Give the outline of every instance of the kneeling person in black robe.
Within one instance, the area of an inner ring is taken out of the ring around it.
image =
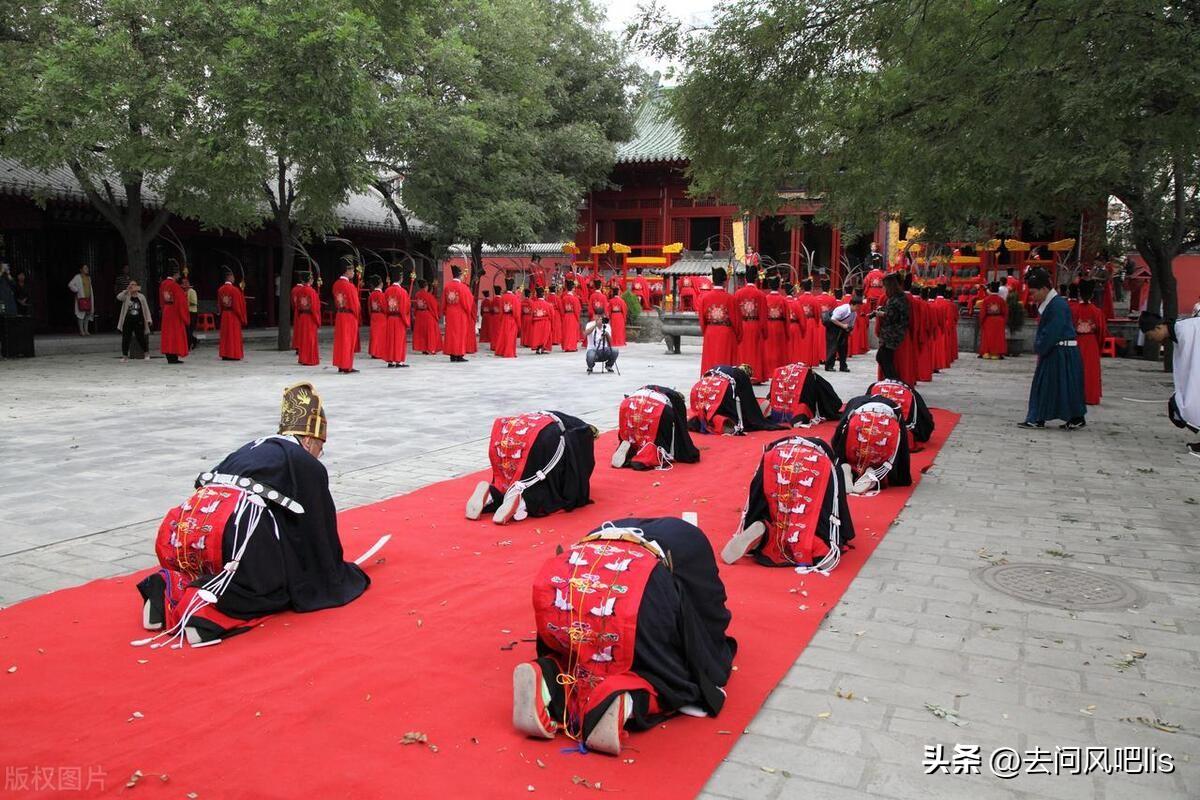
[[[843,402],[830,383],[801,361],[777,367],[773,374],[767,398],[765,412],[769,421],[792,427],[807,427],[838,416]]]
[[[513,676],[513,725],[527,735],[550,739],[560,731],[591,749],[618,755],[628,731],[647,730],[669,715],[716,716],[722,709],[737,642],[726,634],[730,616],[712,548],[701,529],[675,518],[620,519],[606,524],[545,562],[534,583],[533,600],[537,632],[537,660],[516,665]]]
[[[922,396],[916,389],[897,379],[880,379],[867,388],[866,395],[880,395],[893,400],[899,405],[902,419],[909,433],[909,444],[928,442],[935,428],[934,419]],[[911,452],[918,452],[914,447]]]
[[[648,385],[628,396],[620,403],[618,428],[619,442],[611,461],[613,468],[631,467],[636,470],[669,469],[674,462],[695,463],[699,461],[700,455],[692,440],[687,427],[686,401],[679,392],[662,386]]]
[[[706,434],[726,434],[741,435],[746,432],[761,430],[779,430],[786,427],[767,420],[754,393],[749,364],[738,367],[718,365],[706,372],[691,391],[688,426],[691,431]]]
[[[899,404],[887,397],[880,395],[865,395],[848,400],[832,442],[832,447],[840,463],[848,490],[855,494],[873,494],[886,486],[908,486],[912,484],[908,433],[902,422],[903,414]]]
[[[569,511],[590,503],[590,479],[595,465],[594,444],[596,429],[579,419],[557,411],[544,411],[497,418],[494,422],[489,445],[489,456],[492,467],[491,481],[480,482],[466,504],[467,519],[478,519],[483,512],[493,513],[493,522],[502,524],[531,517],[542,517],[561,510]]]
[[[814,437],[790,436],[772,442],[766,449],[750,485],[747,503],[738,530],[722,550],[722,559],[730,565],[748,553],[761,565],[793,568],[800,574],[815,572],[827,574],[838,564],[845,544],[854,538],[854,529],[847,500],[847,488],[832,448],[822,440]]]
[[[301,383],[285,389],[279,433],[246,444],[197,479],[195,493],[168,513],[159,527],[155,548],[161,568],[137,584],[143,600],[143,625],[148,630],[167,630],[157,636],[133,644],[212,644],[253,627],[255,619],[284,610],[305,612],[345,605],[363,593],[371,581],[356,564],[344,562],[327,471],[319,461],[328,429],[320,398],[311,384]]]

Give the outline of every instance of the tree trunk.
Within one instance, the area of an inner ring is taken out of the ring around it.
[[[1178,249],[1162,235],[1158,225],[1147,213],[1130,208],[1132,240],[1147,264],[1150,274],[1150,283],[1146,310],[1161,314],[1166,319],[1174,319],[1178,312],[1177,285],[1173,270],[1173,262]],[[1168,341],[1164,361],[1164,371],[1173,372],[1172,347]]]
[[[293,247],[290,221],[287,217],[279,216],[276,221],[280,235],[281,259],[279,278],[277,345],[279,351],[291,350],[291,333],[292,325],[290,301],[293,278],[295,251]]]
[[[470,245],[470,285],[473,292],[477,298],[479,295],[479,285],[484,275],[484,270],[482,260],[482,240],[473,240]]]
[[[138,282],[143,287],[143,291],[148,297],[153,298],[157,296],[156,287],[148,286],[146,280],[146,244],[143,239],[141,227],[137,226],[134,230],[127,230],[119,229],[126,249],[126,260],[130,268],[130,279]]]

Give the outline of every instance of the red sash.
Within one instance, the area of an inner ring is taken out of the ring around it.
[[[704,376],[692,387],[689,406],[692,417],[701,419],[719,433],[723,430],[724,424],[723,420],[718,420],[720,406],[727,393],[733,389],[731,378],[721,373],[713,372]]]
[[[799,436],[766,451],[762,460],[763,489],[771,519],[770,530],[765,538],[762,553],[776,564],[813,565],[829,552],[827,521],[820,516],[829,488],[835,465],[818,446]],[[818,534],[825,530],[824,541]]]
[[[809,370],[807,365],[798,362],[778,367],[773,374],[768,395],[769,399],[769,414],[773,417],[777,415],[790,420],[804,414],[811,420],[815,415],[814,411],[800,399]]]
[[[859,410],[854,413],[848,424],[845,446],[846,450],[845,457],[852,467],[855,476],[860,476],[868,470],[878,468],[891,462],[898,451],[902,430],[899,422],[894,416],[881,412]]]
[[[656,440],[663,415],[667,408],[668,399],[659,392],[637,392],[623,400],[620,406],[618,427],[620,440],[631,442],[634,453],[633,461],[650,468],[658,468],[663,464],[657,449]]]
[[[522,476],[533,445],[540,432],[550,424],[557,424],[553,416],[541,412],[532,412],[512,417],[501,417],[494,420],[489,449],[489,455],[492,466],[492,486],[504,493]]]
[[[192,580],[204,575],[211,575],[221,571],[224,565],[223,550],[223,535],[229,518],[234,514],[239,499],[243,494],[240,490],[227,487],[207,486],[196,490],[182,505],[172,508],[164,518],[158,530],[155,549],[160,564],[167,569],[182,573]]]
[[[659,558],[649,549],[636,543],[617,540],[595,540],[575,544],[544,562],[533,587],[533,603],[539,639],[550,649],[564,676],[560,681],[566,691],[567,731],[579,735],[585,715],[615,692],[642,688],[654,693],[649,684],[631,672],[634,659],[638,614],[645,587]]]
[[[869,388],[868,394],[883,396],[893,401],[900,407],[902,415],[906,421],[912,418],[915,400],[912,391],[903,383],[889,379],[878,381]]]

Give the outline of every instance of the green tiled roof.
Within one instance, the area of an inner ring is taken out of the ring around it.
[[[666,111],[666,92],[662,89],[656,89],[648,96],[636,113],[633,139],[618,146],[616,160],[619,163],[686,161],[686,157],[682,150],[680,131],[674,126]]]

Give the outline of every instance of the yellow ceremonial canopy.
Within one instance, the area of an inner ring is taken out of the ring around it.
[[[1031,250],[1031,245],[1020,240],[1008,238],[1004,240],[1004,246],[1010,252],[1025,252]],[[999,250],[1001,243],[999,239],[992,239],[985,243],[984,249],[991,252]]]
[[[1071,238],[1064,239],[1052,242],[1046,245],[1047,249],[1052,252],[1067,252],[1074,249],[1077,239]]]

